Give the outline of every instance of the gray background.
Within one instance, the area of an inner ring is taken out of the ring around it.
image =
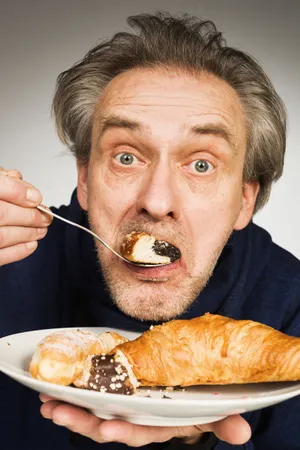
[[[19,169],[27,180],[36,185],[44,195],[44,204],[51,205],[67,204],[76,182],[75,162],[57,138],[50,112],[50,107],[57,75],[77,61],[102,38],[109,38],[113,32],[126,29],[126,19],[128,15],[155,11],[160,9],[175,13],[184,12],[214,20],[218,28],[223,31],[229,45],[238,47],[256,56],[270,76],[287,107],[289,115],[287,153],[284,176],[274,187],[270,202],[255,218],[256,222],[266,228],[272,235],[275,242],[289,250],[300,258],[300,200],[300,153],[299,149],[300,127],[299,120],[300,98],[300,4],[297,0],[247,0],[149,0],[145,1],[61,0],[0,0],[0,166]]]

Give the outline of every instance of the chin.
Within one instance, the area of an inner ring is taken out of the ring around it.
[[[118,308],[125,314],[131,317],[141,321],[161,322],[170,320],[175,318],[182,314],[187,308],[178,308],[178,305],[175,305],[170,302],[169,303],[164,303],[161,301],[154,301],[150,299],[138,301],[131,301],[127,299],[123,300],[115,299],[115,303]]]
[[[158,322],[171,320],[181,315],[189,308],[206,283],[197,283],[197,286],[191,286],[184,283],[173,285],[169,282],[147,282],[143,281],[136,284],[127,286],[109,283],[108,284],[112,298],[116,306],[125,314],[136,319],[143,321],[147,321]]]
[[[157,268],[143,269],[135,267],[119,261],[113,258],[109,259],[100,251],[98,251],[99,260],[107,287],[109,291],[114,304],[125,314],[141,321],[161,322],[170,320],[176,318],[186,312],[201,292],[206,285],[212,273],[217,260],[218,255],[211,255],[207,262],[202,266],[197,275],[192,275],[188,272],[193,272],[193,264],[189,264],[189,268],[181,262],[172,264],[163,268]]]

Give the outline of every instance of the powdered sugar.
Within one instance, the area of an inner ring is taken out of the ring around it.
[[[45,350],[52,349],[60,353],[64,353],[67,357],[74,358],[78,357],[78,350],[84,353],[88,352],[90,347],[95,343],[100,342],[98,338],[95,334],[78,330],[65,330],[55,332],[47,336],[41,341],[39,345],[41,349]]]

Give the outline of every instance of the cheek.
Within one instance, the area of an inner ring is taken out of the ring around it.
[[[190,205],[184,208],[185,221],[190,224],[192,239],[196,253],[201,255],[205,250],[208,252],[212,250],[222,243],[228,236],[231,232],[241,208],[242,190],[241,181],[235,180],[235,182],[230,184],[220,182],[219,185],[210,192],[206,192],[206,195],[199,194],[194,195]]]
[[[104,169],[101,166],[90,170],[88,180],[88,196],[89,216],[93,226],[100,230],[105,230],[106,233],[110,232],[113,233],[122,221],[122,220],[134,202],[134,191],[128,185],[125,189],[124,183]]]
[[[235,216],[240,209],[242,196],[242,180],[236,177],[232,177],[231,179],[220,179],[215,182],[212,182],[209,186],[208,184],[202,189],[197,189],[190,195],[191,201],[186,203],[187,207],[194,216],[197,216],[197,221],[201,222],[214,221],[214,223],[219,216],[220,219],[227,217],[229,221],[232,216]]]

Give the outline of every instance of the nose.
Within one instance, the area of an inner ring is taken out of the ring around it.
[[[179,215],[179,202],[175,177],[172,173],[172,169],[162,164],[160,164],[147,174],[143,180],[137,203],[137,208],[139,213],[146,213],[157,221],[161,221],[168,217],[171,217],[177,219]]]

